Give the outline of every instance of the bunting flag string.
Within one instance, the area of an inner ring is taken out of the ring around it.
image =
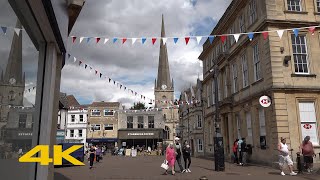
[[[308,30],[313,36],[315,31],[315,29],[320,27],[320,25],[318,26],[312,26],[296,28],[286,29],[282,29],[267,31],[248,32],[232,34],[209,35],[205,36],[197,36],[167,37],[139,37],[141,38],[135,37],[125,37],[121,38],[113,37],[113,43],[116,43],[119,39],[123,45],[127,40],[131,40],[132,44],[132,45],[139,41],[144,45],[147,39],[151,40],[152,45],[153,45],[158,41],[162,40],[163,45],[166,44],[167,40],[169,39],[173,39],[173,44],[177,44],[179,39],[184,39],[186,44],[187,45],[188,45],[190,40],[192,39],[196,40],[197,43],[200,44],[200,42],[203,38],[208,39],[211,44],[212,44],[215,38],[216,37],[220,37],[219,38],[223,44],[229,37],[230,36],[235,39],[236,42],[238,42],[240,36],[243,35],[247,35],[248,39],[252,42],[253,38],[257,36],[257,34],[262,34],[265,40],[266,40],[269,34],[272,33],[277,33],[277,34],[281,40],[282,37],[284,32],[287,31],[292,31],[296,36],[299,34],[300,30]],[[110,38],[108,37],[94,37],[96,40],[96,44],[98,44],[102,38],[103,40],[104,38],[104,43],[102,44],[106,44]],[[82,39],[87,39],[87,43],[90,43],[89,42],[92,37],[88,36],[79,36],[79,42],[80,43],[84,40]],[[77,36],[69,36],[72,38],[72,42],[75,43],[77,38],[78,38]],[[6,30],[1,27],[4,34]]]
[[[197,102],[199,101],[193,101],[189,102],[185,101],[158,101],[160,100],[155,101],[154,99],[149,98],[142,94],[138,93],[135,91],[129,88],[125,85],[124,84],[114,80],[111,78],[103,75],[101,72],[94,68],[94,72],[96,76],[97,75],[99,74],[100,80],[103,76],[105,78],[107,82],[113,84],[114,85],[121,90],[123,90],[128,93],[143,100],[145,100],[151,103],[160,102],[158,103],[169,104],[187,104],[191,103],[192,104]],[[70,54],[68,54],[69,59],[71,60],[73,59],[73,63],[75,63],[78,61],[79,61],[78,65],[81,66],[81,64],[84,64],[84,68],[87,69],[88,65],[89,66],[91,70],[93,66],[92,66],[88,64],[85,61],[81,60],[77,60],[80,59],[73,56]],[[73,58],[71,58],[72,56]]]
[[[10,29],[14,30],[14,31],[17,35],[21,34],[19,33],[24,30],[23,28],[19,29],[21,28],[12,27],[8,26],[0,25],[2,33],[2,34],[6,35],[7,34],[7,30]]]

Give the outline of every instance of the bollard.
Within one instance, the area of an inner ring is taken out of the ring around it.
[[[303,170],[301,162],[301,155],[298,151],[297,156],[297,160],[296,158],[297,164],[298,173],[302,173]]]
[[[201,176],[199,180],[207,180],[209,179],[205,176],[202,176],[202,178]]]

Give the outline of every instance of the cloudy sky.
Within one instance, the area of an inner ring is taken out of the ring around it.
[[[131,37],[135,38],[148,37],[159,37],[161,29],[161,16],[163,13],[165,24],[166,36],[171,37],[178,37],[192,35],[208,35],[219,19],[231,1],[229,0],[127,0],[97,0],[93,1],[87,1],[70,35],[78,37],[77,43],[73,44],[70,38],[67,48],[70,54],[95,68],[103,74],[152,99],[154,99],[154,81],[157,76],[157,69],[159,58],[159,40],[153,46],[150,39],[143,45],[137,41],[133,46],[129,39],[124,45],[120,42],[114,44],[110,41],[104,45],[101,41],[98,45],[92,40],[87,44],[85,40],[79,45],[79,36],[92,37],[107,37],[111,39],[114,37]],[[89,103],[93,101],[119,101],[128,106],[135,101],[142,100],[118,88],[104,79],[100,79],[95,75],[94,71],[90,72],[72,61],[67,61],[65,68],[63,68],[61,90],[66,93],[75,95],[80,103]],[[202,66],[198,58],[202,50],[201,44],[197,45],[196,40],[190,40],[188,46],[185,45],[184,39],[180,39],[176,45],[169,39],[167,43],[171,75],[175,83],[175,94],[178,99],[180,91],[185,88],[189,88],[191,84],[195,84],[198,74],[202,79]]]
[[[87,0],[70,35],[78,37],[74,44],[70,37],[67,47],[68,53],[99,71],[104,75],[149,98],[154,99],[154,81],[157,76],[157,69],[159,58],[159,39],[153,46],[150,38],[142,45],[140,40],[133,45],[129,39],[124,45],[119,41],[113,45],[112,40],[103,45],[103,39],[97,45],[93,38],[88,44],[85,40],[79,45],[79,37],[105,37],[109,38],[118,37],[138,38],[145,37],[159,37],[161,29],[161,15],[164,15],[165,28],[167,37],[199,36],[209,34],[229,4],[231,0],[116,0]],[[62,71],[61,91],[69,94],[73,94],[81,104],[87,104],[93,101],[119,101],[128,107],[135,102],[142,100],[103,79],[88,70],[69,59]],[[198,76],[202,79],[202,64],[198,59],[204,40],[199,44],[192,38],[186,47],[184,39],[179,39],[178,43],[174,44],[172,39],[168,39],[167,44],[171,75],[175,83],[175,94],[177,99],[183,89],[190,88],[190,84],[195,84]],[[24,64],[23,68],[27,78],[27,87],[32,86],[36,80],[35,75],[37,71],[31,68],[36,67],[37,59],[37,52],[24,31],[23,54]],[[7,1],[1,5],[1,24],[14,27],[16,21],[5,17],[15,16]],[[7,59],[12,38],[14,31],[8,31],[7,35],[1,37],[0,52]],[[5,61],[0,61],[1,68],[5,68]]]

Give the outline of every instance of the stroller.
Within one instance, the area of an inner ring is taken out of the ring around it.
[[[117,155],[119,156],[123,156],[124,154],[124,149],[122,148],[120,149],[119,150]]]

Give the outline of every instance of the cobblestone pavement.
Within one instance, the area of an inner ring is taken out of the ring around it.
[[[55,169],[55,180],[110,180],[114,179],[119,180],[138,180],[142,179],[149,180],[158,180],[156,179],[171,180],[177,179],[186,180],[196,180],[205,175],[210,180],[214,179],[233,180],[238,179],[255,180],[259,179],[260,180],[266,179],[271,180],[288,180],[286,179],[295,180],[319,180],[320,175],[300,175],[293,177],[288,175],[286,176],[280,176],[278,170],[272,168],[252,166],[243,167],[228,163],[226,163],[226,170],[223,172],[214,172],[213,161],[201,159],[193,158],[191,166],[191,173],[184,173],[182,174],[178,172],[174,176],[170,174],[166,175],[162,175],[164,171],[159,167],[165,158],[161,156],[149,156],[129,157],[109,156],[105,156],[101,162],[95,163],[93,169],[89,169],[88,165],[84,166],[63,167]]]

